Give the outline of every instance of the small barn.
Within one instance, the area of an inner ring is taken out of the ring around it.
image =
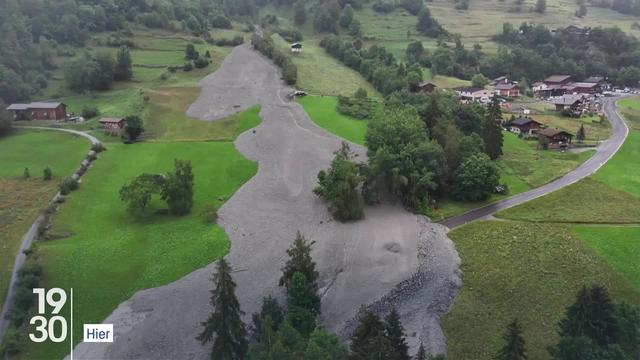
[[[122,135],[125,124],[125,120],[122,118],[115,118],[105,117],[98,120],[100,128],[104,130],[106,134],[113,136],[118,136]]]
[[[555,98],[550,101],[555,105],[556,111],[570,110],[573,113],[577,113],[581,112],[584,101],[582,96],[578,95],[563,95],[562,97]]]
[[[294,43],[290,45],[291,51],[293,53],[301,53],[302,51],[302,44],[300,43]]]

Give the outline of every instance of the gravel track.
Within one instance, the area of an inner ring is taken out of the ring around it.
[[[262,104],[261,125],[240,135],[234,144],[246,157],[259,163],[258,173],[238,190],[219,211],[219,224],[227,231],[232,247],[226,258],[234,268],[234,278],[238,285],[236,292],[248,323],[253,312],[258,311],[263,296],[272,295],[284,302],[284,292],[277,285],[286,256],[285,252],[299,230],[309,239],[316,241],[313,252],[320,274],[320,286],[323,293],[321,323],[346,339],[352,331],[358,309],[364,303],[384,315],[392,305],[397,307],[409,336],[409,342],[414,350],[421,341],[434,354],[446,350],[446,343],[438,322],[439,316],[448,309],[460,285],[459,258],[452,243],[446,236],[446,227],[432,223],[426,217],[410,214],[397,204],[385,204],[366,208],[364,220],[346,224],[333,221],[323,202],[312,193],[318,171],[327,168],[342,140],[316,126],[298,104],[285,100],[285,94],[292,90],[281,83],[278,68],[244,44],[234,49],[218,70],[201,81],[202,95],[187,111],[188,115],[207,121],[214,121],[257,104]],[[114,323],[116,341],[112,344],[79,344],[73,354],[76,359],[209,359],[210,345],[202,346],[195,339],[201,330],[199,323],[210,313],[209,294],[214,263],[168,285],[139,292],[119,306],[103,323]],[[350,144],[360,159],[366,160],[364,147]]]

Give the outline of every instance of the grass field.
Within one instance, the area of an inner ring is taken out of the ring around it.
[[[537,222],[590,223],[608,223],[633,224],[640,223],[640,198],[601,182],[592,178],[587,178],[575,184],[545,196],[528,202],[511,209],[504,210],[498,213],[498,217],[507,219]],[[605,204],[615,204],[615,206],[609,206]]]
[[[145,125],[153,140],[193,141],[198,140],[219,141],[232,140],[242,132],[258,125],[259,121],[258,113],[261,109],[257,106],[249,110],[218,121],[203,121],[188,117],[185,113],[190,104],[196,100],[200,93],[200,87],[168,87],[166,88],[158,88],[147,93],[149,97],[148,111],[145,117]]]
[[[582,239],[593,248],[595,252],[607,261],[616,270],[638,289],[640,289],[640,226],[632,226],[628,227],[622,226],[616,227],[606,226],[602,227],[596,226],[573,226],[572,228],[579,236]]]
[[[608,138],[611,134],[611,125],[606,121],[600,125],[598,116],[588,117],[582,117],[578,119],[565,117],[555,114],[545,114],[532,116],[535,120],[550,127],[561,129],[576,135],[581,125],[584,125],[586,140],[603,140]]]
[[[379,93],[357,72],[345,66],[336,59],[327,53],[319,45],[319,39],[309,39],[304,41],[304,48],[302,53],[298,54],[292,54],[292,58],[298,69],[298,80],[296,87],[309,93],[315,95],[343,95],[350,96],[360,87],[364,88],[371,97],[380,97]],[[282,51],[290,52],[289,44],[277,34],[273,36],[275,43]]]
[[[314,96],[309,96],[298,99],[298,101],[303,107],[309,116],[317,125],[338,136],[360,145],[365,145],[365,137],[367,129],[367,120],[362,120],[349,117],[338,113],[336,109],[337,103],[337,98],[328,96],[324,97]]]
[[[615,299],[640,303],[640,292],[630,282],[611,267],[586,244],[573,234],[569,226],[492,221],[472,223],[448,233],[462,259],[463,287],[456,298],[450,311],[441,322],[447,337],[448,359],[492,359],[502,344],[502,336],[508,323],[517,317],[523,326],[529,359],[549,359],[546,347],[558,340],[557,324],[563,315],[565,307],[573,301],[576,291],[583,285],[602,284],[608,288]]]
[[[449,32],[460,34],[466,46],[470,47],[474,44],[480,44],[486,52],[496,52],[498,45],[491,40],[492,36],[502,31],[502,24],[508,21],[518,27],[523,22],[543,24],[553,29],[571,24],[577,24],[594,27],[599,26],[607,27],[616,26],[636,36],[640,36],[640,31],[631,29],[631,24],[638,19],[606,9],[588,7],[588,14],[582,18],[576,18],[574,14],[577,6],[573,0],[547,0],[547,11],[542,15],[530,10],[536,1],[528,0],[523,3],[521,12],[509,12],[514,7],[514,3],[497,0],[477,0],[470,2],[469,11],[455,10],[455,3],[447,0],[434,0],[427,3],[433,17],[441,23]],[[426,48],[433,48],[437,40],[418,35],[416,29],[417,18],[400,9],[394,11],[389,14],[379,14],[372,10],[370,5],[366,5],[362,10],[356,10],[356,17],[362,24],[363,34],[368,43],[376,43],[385,46],[398,57],[402,58],[407,45],[410,41],[421,40]]]
[[[10,135],[0,139],[0,308],[2,307],[15,257],[21,240],[33,221],[55,193],[57,187],[61,179],[71,175],[89,149],[90,145],[85,139],[68,134],[46,131],[36,131],[16,130]],[[51,167],[54,178],[49,181],[42,180],[43,171],[46,166]],[[31,179],[21,179],[25,166],[30,169]]]
[[[35,131],[17,130],[7,138],[0,138],[0,177],[22,177],[25,168],[29,168],[31,176],[35,178],[42,178],[44,167],[49,166],[54,176],[58,178],[70,176],[74,169],[78,167],[85,154],[89,151],[90,145],[86,139],[74,135],[50,131]]]
[[[74,288],[76,295],[74,301],[77,328],[75,334],[81,335],[82,323],[94,323],[102,321],[116,306],[139,290],[161,285],[173,281],[222,256],[228,251],[229,244],[224,230],[205,221],[202,213],[206,204],[217,208],[241,185],[255,174],[258,165],[241,157],[231,142],[184,142],[158,143],[112,144],[86,175],[80,189],[74,193],[55,217],[51,235],[65,238],[39,244],[40,258],[45,270],[45,287]],[[117,195],[121,186],[143,172],[159,173],[172,170],[174,158],[191,160],[195,177],[194,208],[189,216],[175,217],[153,211],[166,206],[155,200],[151,209],[143,217],[131,217]],[[68,345],[40,344],[26,343],[22,358],[41,358],[62,357],[68,349]]]

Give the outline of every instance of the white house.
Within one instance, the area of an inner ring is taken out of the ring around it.
[[[459,97],[463,102],[471,102],[490,103],[492,96],[492,92],[483,88],[469,87],[461,87],[454,89]]]

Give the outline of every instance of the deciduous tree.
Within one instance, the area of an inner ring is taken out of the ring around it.
[[[133,76],[132,66],[132,62],[129,47],[125,45],[120,47],[116,56],[116,61],[114,73],[114,79],[122,81],[126,80],[130,80]]]
[[[475,154],[467,158],[461,164],[454,173],[451,188],[451,194],[456,199],[464,201],[479,201],[487,199],[499,183],[499,175],[498,170],[491,160],[484,154]]]
[[[167,174],[165,178],[165,182],[161,190],[161,198],[166,201],[169,208],[169,213],[176,215],[185,215],[189,213],[193,205],[194,185],[194,175],[193,175],[190,161],[174,159],[174,171]]]

